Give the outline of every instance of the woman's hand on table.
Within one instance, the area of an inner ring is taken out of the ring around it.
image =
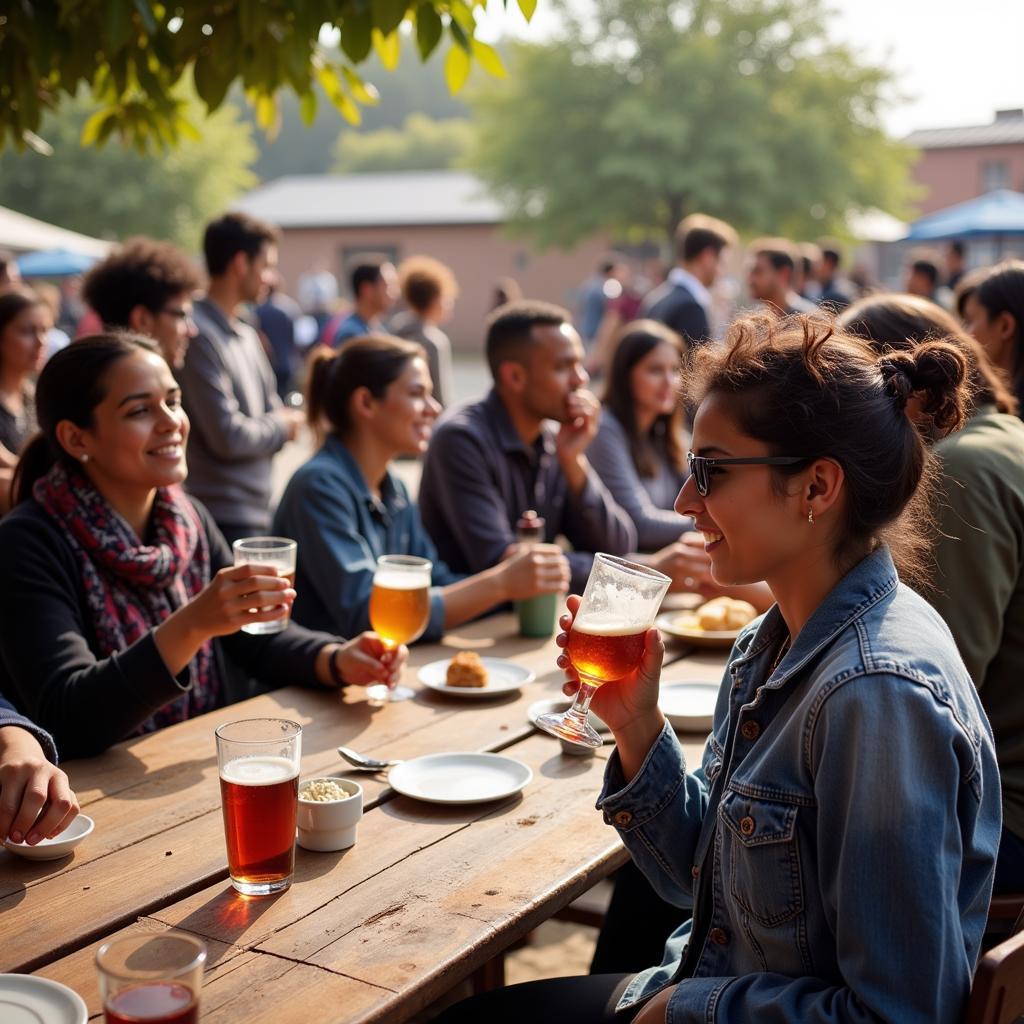
[[[407,646],[389,647],[375,632],[364,632],[355,638],[338,645],[335,657],[338,671],[344,682],[352,685],[365,686],[384,683],[392,689],[401,679],[409,654]]]
[[[614,734],[616,740],[636,733],[645,735],[653,730],[655,737],[666,721],[657,707],[657,694],[665,652],[662,634],[652,627],[644,638],[644,649],[639,668],[624,679],[598,687],[591,702],[595,714],[602,718]],[[580,608],[580,597],[571,593],[565,602],[567,610],[557,621],[562,630],[554,640],[563,649],[567,646],[573,618]],[[558,654],[558,666],[568,678],[561,691],[569,696],[574,695],[580,687],[580,678],[572,667],[567,654]]]
[[[31,733],[17,725],[0,727],[0,841],[6,838],[34,845],[45,838],[51,838],[63,830],[79,812],[79,804],[65,773],[47,760],[39,743]]]

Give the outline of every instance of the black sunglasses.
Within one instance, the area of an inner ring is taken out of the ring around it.
[[[710,471],[713,467],[723,465],[793,465],[803,462],[811,461],[809,457],[788,457],[784,456],[772,457],[720,458],[710,458],[695,455],[690,451],[687,455],[688,468],[694,478],[698,493],[705,498],[710,492]]]

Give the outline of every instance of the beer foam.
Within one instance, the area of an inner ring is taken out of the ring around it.
[[[598,614],[577,618],[574,622],[572,627],[573,631],[590,635],[611,637],[632,636],[644,632],[650,628],[651,624],[624,623],[620,616]]]
[[[298,776],[298,769],[292,761],[286,758],[270,756],[254,756],[233,759],[220,769],[220,777],[225,781],[239,785],[254,786],[263,786],[282,783]]]
[[[376,571],[373,581],[374,586],[396,590],[415,590],[428,588],[430,584],[430,576],[425,572],[409,573],[391,570]]]

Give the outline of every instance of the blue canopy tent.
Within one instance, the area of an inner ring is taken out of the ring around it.
[[[1004,189],[991,192],[925,216],[912,223],[906,237],[906,241],[932,241],[959,238],[975,238],[984,236],[993,238],[999,250],[1002,246],[1002,239],[1007,236],[1024,236],[1024,193]]]
[[[97,256],[74,252],[64,249],[52,249],[28,253],[18,257],[16,262],[23,277],[62,277],[83,273],[99,260]]]

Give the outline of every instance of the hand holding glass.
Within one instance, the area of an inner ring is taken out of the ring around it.
[[[369,605],[369,617],[371,626],[388,648],[393,649],[402,644],[408,644],[419,638],[427,627],[430,617],[429,589],[431,584],[432,563],[426,559],[413,556],[385,555],[378,558]],[[367,696],[374,701],[397,701],[414,697],[414,691],[407,687],[398,686],[391,690],[384,683],[366,687]]]
[[[237,539],[232,545],[235,565],[252,565],[262,569],[271,568],[275,569],[278,575],[286,577],[292,589],[295,585],[297,543],[291,539],[276,537],[254,537]],[[242,631],[257,635],[274,634],[285,630],[290,620],[290,608],[285,606],[280,617],[270,621],[250,623],[242,626]]]
[[[621,679],[637,669],[643,656],[645,635],[652,625],[671,582],[669,577],[653,569],[599,552],[596,558],[569,635],[566,654],[579,676],[580,684],[573,706],[563,714],[550,713],[537,718],[537,726],[553,735],[584,746],[599,747],[604,740],[588,723],[589,705],[596,689],[606,683]]]

